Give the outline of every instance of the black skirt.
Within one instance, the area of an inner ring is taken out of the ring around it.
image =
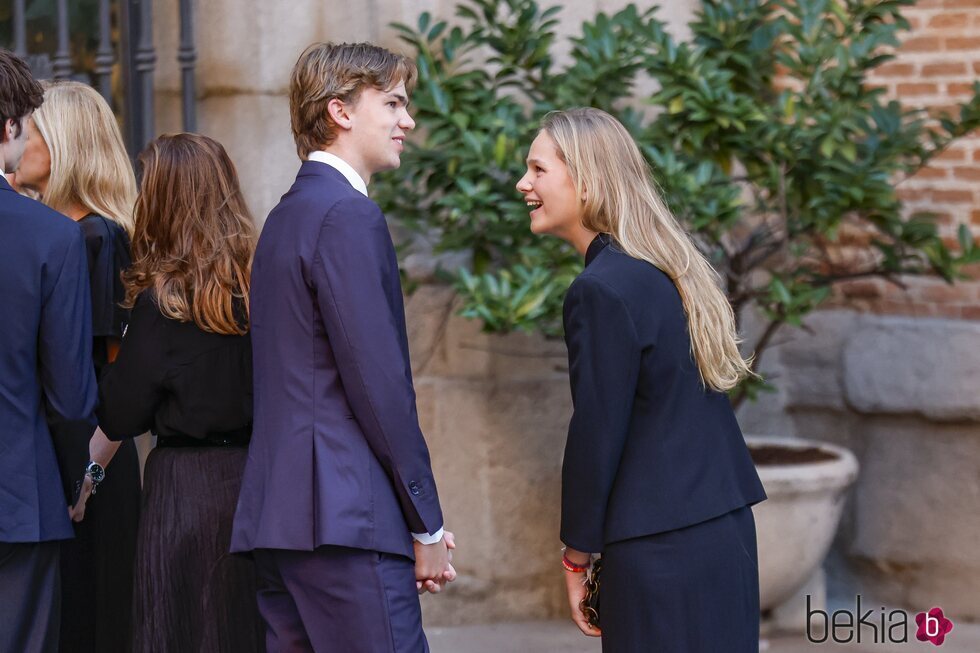
[[[264,650],[264,631],[257,610],[255,569],[250,558],[229,554],[231,528],[247,454],[245,447],[158,447],[149,454],[144,472],[144,496],[137,548],[134,602],[134,653],[182,653],[225,652],[246,653]]]
[[[751,508],[743,507],[719,517],[681,529],[609,544],[604,550],[601,594],[602,653],[759,653],[759,586],[755,527]]]

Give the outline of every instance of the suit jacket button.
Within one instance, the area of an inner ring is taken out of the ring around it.
[[[410,491],[414,496],[418,496],[420,494],[420,490],[417,483],[414,481],[410,481],[409,486]]]

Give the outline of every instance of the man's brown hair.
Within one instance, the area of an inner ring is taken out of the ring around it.
[[[345,103],[356,103],[362,90],[367,86],[383,91],[390,89],[402,81],[410,93],[416,81],[417,71],[413,60],[368,43],[345,44],[313,43],[301,54],[292,71],[290,83],[290,104],[291,126],[298,153],[301,159],[306,159],[310,153],[331,144],[337,136],[337,124],[330,118],[327,107],[331,99],[338,99]]]
[[[18,134],[23,127],[21,120],[24,116],[32,112],[43,103],[43,90],[41,86],[34,78],[25,62],[8,50],[0,48],[0,143],[5,139],[5,132],[2,128],[8,119],[13,120]]]

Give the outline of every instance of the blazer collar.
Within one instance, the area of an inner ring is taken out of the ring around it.
[[[609,245],[610,239],[610,235],[599,233],[593,240],[588,247],[585,258],[585,265],[587,266],[597,257],[599,253]]]
[[[337,155],[321,150],[310,152],[307,159],[309,161],[315,161],[326,164],[339,171],[343,175],[353,188],[357,190],[363,195],[368,196],[367,187],[365,182],[350,164]]]
[[[6,179],[4,175],[0,174],[0,190],[7,190],[13,192],[15,192],[13,188],[9,184]]]
[[[316,177],[334,180],[353,188],[349,180],[338,169],[320,162],[306,160],[302,162],[297,177]]]

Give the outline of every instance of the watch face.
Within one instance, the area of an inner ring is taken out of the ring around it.
[[[95,484],[101,483],[105,476],[105,472],[103,467],[97,463],[93,462],[90,462],[86,469],[86,473],[90,474]]]

